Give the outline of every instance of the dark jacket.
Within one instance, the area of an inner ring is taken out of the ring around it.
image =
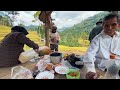
[[[20,63],[18,60],[20,53],[24,51],[23,48],[24,48],[24,44],[25,44],[30,47],[34,49],[38,49],[40,47],[32,41],[23,34],[24,33],[18,32],[12,32],[10,33],[4,37],[4,38],[0,43],[0,67],[7,67],[16,65]]]
[[[89,41],[91,42],[94,37],[100,33],[101,33],[101,32],[103,29],[101,25],[97,25],[99,26],[94,27],[91,31],[89,35]]]

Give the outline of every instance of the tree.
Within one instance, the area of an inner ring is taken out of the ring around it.
[[[10,15],[11,13],[12,17],[11,19],[12,25],[13,27],[13,22],[17,19],[15,18],[17,14],[18,16],[19,14],[19,12],[17,11],[5,11],[9,13],[7,14]]]
[[[35,18],[37,17],[38,19],[39,13],[40,15],[41,11],[37,11],[34,15],[34,19]]]
[[[46,40],[45,45],[48,46],[49,46],[49,39],[50,35],[49,37],[50,29],[51,29],[53,25],[51,15],[52,11],[41,11],[41,13],[39,15],[39,20],[45,24],[45,42]]]
[[[2,24],[2,18],[4,17],[0,16],[0,24]]]

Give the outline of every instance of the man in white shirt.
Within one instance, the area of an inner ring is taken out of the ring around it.
[[[114,55],[115,63],[116,61],[118,65],[119,64],[120,56],[120,33],[118,32],[117,31],[119,24],[119,19],[117,15],[115,14],[108,14],[108,15],[104,17],[103,22],[103,28],[102,32],[95,37],[92,41],[90,46],[89,46],[88,50],[83,59],[84,63],[85,66],[87,70],[86,79],[96,79],[96,73],[95,66],[96,66],[100,69],[104,71],[107,67],[106,66],[109,60],[112,60],[110,59],[111,55]]]
[[[52,52],[57,51],[58,51],[58,46],[60,38],[60,34],[59,36],[58,32],[56,32],[57,28],[58,27],[54,26],[53,25],[52,30],[50,33],[50,47]]]

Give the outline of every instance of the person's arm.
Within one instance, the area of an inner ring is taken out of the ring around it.
[[[88,50],[83,59],[84,65],[86,66],[87,72],[96,72],[94,63],[96,59],[95,56],[99,48],[99,40],[95,38],[94,38],[92,42],[91,43],[91,44],[88,49]]]
[[[57,36],[59,41],[60,41],[60,36],[58,32]]]
[[[17,37],[17,38],[20,43],[25,44],[30,47],[34,49],[36,52],[39,48],[38,44],[35,43],[25,36],[24,34],[20,33],[19,34]]]

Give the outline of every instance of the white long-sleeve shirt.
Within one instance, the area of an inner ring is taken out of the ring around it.
[[[95,63],[94,65],[95,60],[99,60],[100,61],[98,65],[98,68],[102,70],[104,70],[106,67],[107,62],[108,64],[108,60],[110,60],[110,53],[116,54],[117,55],[116,60],[117,61],[119,61],[120,63],[119,59],[120,61],[120,33],[116,31],[116,34],[112,37],[108,35],[105,34],[103,30],[102,32],[95,37],[92,41],[90,46],[89,46],[88,50],[83,59],[85,65],[87,69],[87,72],[92,71],[92,72],[96,72],[95,67]]]

